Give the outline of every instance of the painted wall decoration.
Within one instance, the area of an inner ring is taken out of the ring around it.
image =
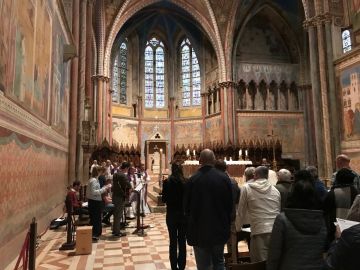
[[[5,27],[2,31],[0,41],[0,70],[2,70],[0,77],[0,83],[4,89],[7,96],[45,121],[49,121],[49,108],[51,77],[51,69],[52,39],[48,39],[52,34],[52,18],[47,0],[41,0],[35,1],[29,0],[19,1],[3,0],[1,6],[1,15]]]
[[[125,146],[127,143],[130,147],[133,144],[135,147],[138,143],[138,121],[113,118],[113,135],[112,137],[119,145],[122,144]]]
[[[340,74],[341,95],[342,99],[343,115],[343,131],[344,129],[343,138],[345,140],[360,140],[360,95],[359,97],[360,89],[360,65],[345,68]]]
[[[14,75],[14,63],[15,41],[15,33],[16,29],[15,24],[16,12],[15,5],[15,1],[11,0],[2,0],[0,6],[1,27],[0,28],[0,90],[4,91],[4,90],[12,87],[11,85],[13,81]]]
[[[196,121],[181,121],[175,122],[175,145],[179,145],[180,147],[183,143],[186,147],[188,145],[192,145],[196,144],[197,145],[202,144],[203,139],[202,138],[202,122],[203,121],[200,120]]]
[[[0,192],[0,246],[4,246],[9,241],[20,232],[26,229],[31,221],[32,217],[40,218],[45,215],[58,205],[63,203],[66,192],[67,180],[67,154],[21,135],[4,128],[0,127],[0,159],[2,163],[0,170],[1,177],[0,182],[1,187]]]
[[[355,31],[360,30],[360,0],[349,0],[349,5],[350,17],[352,22],[353,30]]]
[[[205,143],[217,141],[221,142],[220,141],[222,140],[221,121],[221,116],[219,115],[208,118],[205,121]]]
[[[294,159],[304,159],[304,122],[302,113],[292,114],[274,114],[266,113],[266,115],[262,113],[238,113],[238,132],[240,141],[251,139],[257,140],[268,139],[268,134],[272,134],[272,130],[276,136],[282,143],[283,156]]]
[[[60,31],[61,30],[59,21],[57,19],[54,25],[54,29],[55,29],[52,41],[53,45],[52,58],[52,102],[51,106],[52,112],[52,120],[51,122],[53,127],[64,135],[68,134],[69,105],[70,83],[70,63],[63,63],[63,48],[65,43],[64,38]]]

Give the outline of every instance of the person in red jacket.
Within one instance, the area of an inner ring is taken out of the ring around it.
[[[82,205],[81,201],[78,200],[78,193],[80,188],[81,182],[77,180],[73,182],[72,188],[70,188],[67,195],[70,199],[72,203],[73,214],[79,215],[79,219],[80,218],[84,215],[88,215],[88,209],[82,207]]]

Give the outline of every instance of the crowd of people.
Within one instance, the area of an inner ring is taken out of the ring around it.
[[[248,243],[251,263],[265,261],[269,270],[338,269],[351,270],[360,269],[360,263],[356,256],[360,250],[360,225],[356,225],[342,231],[335,225],[338,218],[360,222],[360,214],[359,175],[350,168],[350,159],[345,155],[339,155],[336,159],[337,171],[333,174],[332,184],[329,191],[318,177],[317,167],[311,166],[293,173],[286,169],[280,169],[276,174],[276,181],[269,179],[269,166],[247,167],[244,174],[246,183],[241,187],[228,175],[224,161],[215,159],[214,152],[206,148],[200,155],[200,169],[188,179],[184,177],[181,164],[176,162],[172,163],[172,175],[163,183],[163,199],[167,206],[166,220],[170,237],[169,256],[172,270],[184,270],[186,262],[186,241],[194,250],[198,270],[225,270],[224,247],[229,240],[230,234],[234,229],[239,233],[250,226],[251,233],[246,239]]]
[[[145,169],[144,163],[139,168],[135,168],[130,162],[124,162],[119,165],[108,160],[99,165],[95,159],[90,168],[90,178],[86,187],[86,194],[87,204],[83,205],[77,195],[79,191],[80,181],[74,181],[72,188],[69,189],[68,196],[72,203],[73,214],[78,214],[80,219],[84,215],[89,215],[90,219],[90,223],[93,227],[92,231],[93,241],[96,242],[102,234],[102,223],[108,226],[112,226],[112,233],[116,238],[126,235],[121,232],[121,223],[124,223],[126,218],[133,219],[138,208],[136,204],[140,201],[142,205],[140,208],[142,213],[150,212],[147,205],[147,187],[150,177]],[[140,184],[143,186],[140,190],[135,190]],[[112,225],[110,219],[113,215],[113,220]],[[129,205],[125,210],[125,204]]]

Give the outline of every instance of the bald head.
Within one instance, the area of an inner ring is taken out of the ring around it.
[[[200,154],[199,163],[202,165],[213,165],[215,162],[215,156],[212,150],[208,149],[204,149]]]
[[[336,157],[336,165],[338,169],[346,168],[350,168],[350,159],[347,155],[343,154],[341,154]]]

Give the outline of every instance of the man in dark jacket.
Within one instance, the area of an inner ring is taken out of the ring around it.
[[[360,269],[360,261],[358,257],[360,248],[360,223],[347,229],[342,232],[341,236],[338,240],[334,241],[328,252],[327,257],[325,261],[326,269],[333,270],[337,269],[348,270],[356,270]]]
[[[185,207],[185,213],[187,220],[187,236],[188,244],[194,247],[195,257],[198,270],[210,269],[211,265],[215,270],[225,269],[223,253],[224,253],[224,246],[228,239],[230,233],[231,213],[233,205],[231,181],[227,175],[213,167],[215,160],[214,153],[208,149],[204,149],[200,155],[200,160],[201,168],[190,178],[186,187]]]
[[[283,211],[283,210],[286,206],[287,199],[290,192],[291,186],[292,186],[291,173],[289,170],[285,169],[280,169],[278,173],[278,181],[275,187],[280,193],[281,197],[281,211]]]

